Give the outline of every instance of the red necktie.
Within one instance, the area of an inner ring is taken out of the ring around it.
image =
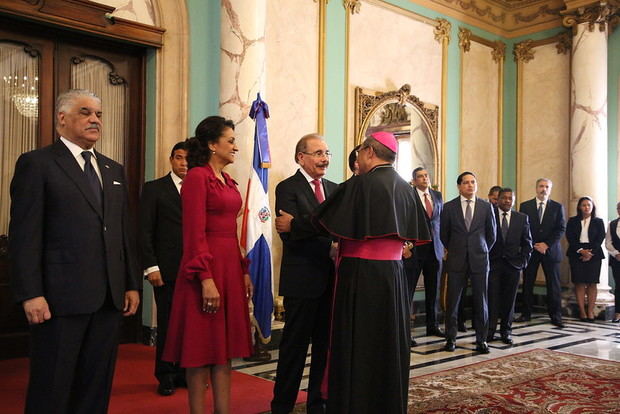
[[[428,197],[428,193],[424,193],[424,200],[425,204],[426,212],[430,220],[432,218],[433,208],[431,203]]]
[[[321,190],[321,183],[319,179],[315,179],[310,182],[314,185],[314,193],[316,198],[319,203],[319,204],[323,202],[324,198],[323,194]]]

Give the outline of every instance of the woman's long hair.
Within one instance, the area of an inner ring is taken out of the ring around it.
[[[591,218],[596,218],[596,207],[592,198],[588,197],[589,196],[584,196],[579,199],[576,209],[577,209],[577,216],[579,219],[583,219],[583,215],[582,212],[580,208],[581,203],[586,200],[591,202],[592,206]]]
[[[209,148],[209,143],[216,143],[222,135],[226,128],[236,129],[233,121],[224,118],[220,116],[209,116],[200,122],[196,128],[194,137],[186,139],[188,169],[199,166],[205,165],[209,160],[211,156],[211,151]]]

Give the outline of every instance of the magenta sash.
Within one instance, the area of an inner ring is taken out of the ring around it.
[[[340,239],[339,252],[341,257],[352,257],[373,260],[401,260],[403,248],[403,241],[399,239],[385,238],[379,239],[371,239],[363,241],[353,240],[348,240]]]

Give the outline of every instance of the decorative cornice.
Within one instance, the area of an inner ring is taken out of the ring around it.
[[[593,32],[598,24],[598,30],[602,32],[606,31],[608,25],[611,33],[620,22],[620,2],[612,0],[602,0],[591,5],[569,9],[567,5],[567,10],[562,13],[564,16],[562,25],[573,28],[573,35],[576,31],[577,25],[584,23],[587,24],[589,32]]]
[[[437,41],[441,44],[445,39],[447,44],[449,44],[450,40],[451,24],[448,20],[440,18],[436,20],[437,24],[434,28],[434,36]]]
[[[534,42],[530,39],[515,44],[513,50],[513,54],[515,62],[521,62],[526,63],[534,59],[533,43]]]
[[[441,0],[444,2],[454,4],[463,10],[471,13],[469,14],[474,14],[480,17],[486,17],[496,23],[500,22],[504,22],[506,19],[506,13],[504,12],[499,13],[495,14],[491,6],[481,7],[478,6],[476,0],[472,0],[468,1],[464,0]]]
[[[572,37],[571,32],[567,31],[563,33],[561,33],[558,37],[558,41],[556,45],[557,53],[560,54],[566,54],[572,51]]]
[[[409,0],[420,5],[434,10],[442,14],[456,19],[464,23],[475,26],[500,36],[510,38],[518,37],[562,26],[562,11],[565,7],[565,1],[571,0]],[[590,0],[574,0],[578,1],[592,1]],[[607,0],[611,2],[619,0]]]
[[[513,17],[515,24],[522,23],[529,23],[534,21],[541,17],[550,16],[559,17],[564,7],[550,8],[547,4],[543,5],[535,12],[525,15],[520,12],[516,12]]]
[[[344,8],[352,14],[360,13],[361,5],[361,1],[359,0],[343,0],[343,4]]]
[[[492,56],[493,60],[497,63],[499,63],[503,62],[505,58],[506,45],[503,41],[496,40],[494,43],[492,52]]]
[[[466,53],[470,51],[471,43],[471,39],[472,33],[469,29],[463,28],[459,28],[459,35],[458,33],[459,41],[459,46],[463,53]]]

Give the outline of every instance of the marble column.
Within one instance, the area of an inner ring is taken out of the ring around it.
[[[254,127],[254,122],[249,116],[251,105],[260,91],[262,98],[266,100],[265,91],[265,42],[264,38],[266,22],[266,0],[221,0],[221,69],[219,111],[221,116],[231,119],[235,124],[235,137],[240,150],[234,164],[228,167],[228,171],[239,184],[239,189],[244,195],[252,162]]]
[[[573,28],[571,75],[570,179],[570,201],[567,211],[569,216],[575,215],[577,200],[583,196],[591,196],[597,207],[597,215],[607,223],[608,187],[607,142],[608,138],[607,117],[607,43],[609,14],[603,5],[595,5],[591,8],[577,10],[575,14],[564,19]],[[597,311],[601,311],[612,303],[613,297],[610,293],[608,269],[608,262],[604,259],[598,287]]]

